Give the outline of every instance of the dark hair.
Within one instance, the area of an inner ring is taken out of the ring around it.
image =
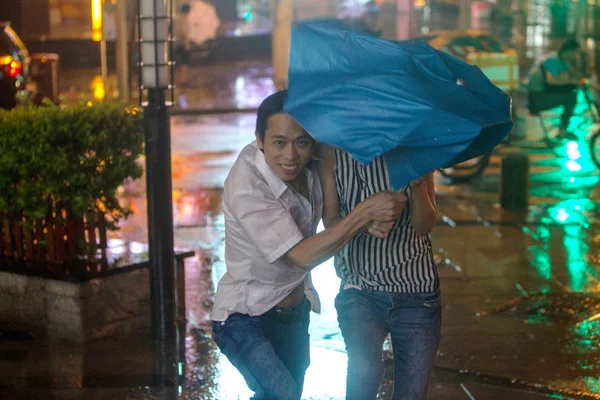
[[[558,55],[561,56],[566,52],[579,50],[580,48],[579,44],[576,39],[567,39],[562,45],[558,51]]]
[[[186,4],[181,5],[180,10],[181,14],[188,14],[190,12],[191,8],[189,4],[185,3]]]
[[[287,89],[282,91],[279,91],[265,98],[257,110],[256,131],[261,139],[264,140],[268,124],[269,117],[284,112],[284,103],[288,93]]]

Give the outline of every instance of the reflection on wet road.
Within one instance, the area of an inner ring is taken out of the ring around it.
[[[484,176],[466,185],[450,185],[437,176],[439,219],[432,238],[440,272],[444,306],[443,331],[429,397],[436,400],[483,399],[600,398],[599,376],[600,356],[600,269],[600,228],[597,201],[599,175],[582,151],[584,143],[570,143],[555,149],[500,148]],[[251,395],[241,375],[217,349],[210,335],[210,310],[215,284],[224,273],[224,223],[220,209],[223,182],[241,147],[253,140],[254,114],[231,114],[218,116],[180,116],[172,119],[173,196],[176,246],[192,249],[197,255],[186,263],[186,291],[187,325],[182,327],[182,351],[168,353],[174,357],[174,377],[163,387],[157,383],[152,342],[139,336],[128,341],[106,339],[81,346],[0,340],[0,399],[54,398],[61,399],[193,399],[220,400],[247,399]],[[322,299],[322,315],[311,314],[311,364],[306,377],[303,399],[344,399],[346,356],[333,303],[340,285],[331,260],[313,270],[313,279]],[[506,212],[498,206],[499,160],[505,151],[526,151],[530,157],[530,209],[526,212]],[[121,200],[135,212],[113,236],[126,241],[145,241],[147,229],[144,178],[124,186]],[[385,344],[386,373],[379,398],[390,399],[392,368],[389,343]]]
[[[444,331],[430,397],[437,398],[456,390],[462,398],[469,394],[475,398],[533,398],[550,396],[548,392],[596,394],[590,375],[597,363],[594,339],[596,292],[599,286],[596,259],[598,253],[597,210],[592,194],[599,177],[592,165],[578,149],[580,145],[572,141],[561,148],[527,150],[531,159],[531,205],[529,214],[504,213],[497,204],[499,157],[493,157],[491,166],[483,177],[467,186],[446,186],[444,180],[438,179],[440,220],[433,236],[440,267],[445,305]],[[254,116],[249,114],[179,118],[173,119],[173,160],[176,239],[180,245],[196,250],[198,257],[186,277],[189,325],[207,332],[188,341],[196,343],[199,336],[207,352],[199,358],[197,347],[189,348],[186,356],[188,375],[187,391],[208,399],[233,399],[250,397],[250,393],[241,376],[215,348],[210,339],[208,314],[214,285],[224,272],[223,251],[224,229],[220,206],[220,189],[229,167],[243,146],[253,139]],[[332,260],[314,270],[314,280],[323,302],[322,315],[311,314],[311,366],[307,372],[304,399],[344,399],[346,357],[333,303],[339,287]],[[484,393],[507,390],[512,387],[531,392],[520,397],[485,397]],[[381,398],[390,398],[390,377],[381,389]],[[130,196],[144,215],[143,197]],[[488,378],[475,379],[469,371]],[[540,387],[549,388],[544,395]],[[568,297],[581,292],[581,297]],[[198,385],[200,376],[205,383]],[[586,343],[585,351],[579,346]]]
[[[513,214],[502,211],[497,204],[498,158],[494,157],[491,167],[481,179],[466,187],[448,186],[439,179],[440,220],[433,237],[439,260],[445,304],[444,332],[430,398],[438,398],[456,389],[463,397],[468,393],[475,398],[519,398],[556,397],[548,392],[595,395],[595,379],[590,378],[597,365],[595,338],[596,292],[599,287],[596,258],[598,253],[597,210],[593,192],[599,178],[591,163],[577,150],[582,145],[572,142],[551,150],[526,150],[531,156],[531,206],[528,214]],[[216,282],[224,272],[223,255],[223,222],[218,210],[219,198],[218,180],[225,176],[227,168],[244,144],[252,139],[253,116],[238,115],[219,118],[210,122],[219,128],[202,129],[193,142],[177,136],[177,129],[186,132],[204,121],[176,121],[174,125],[174,160],[179,156],[183,166],[175,169],[177,237],[181,244],[198,250],[202,259],[198,269],[210,266],[212,282]],[[323,314],[311,316],[311,366],[307,374],[304,399],[343,399],[346,357],[333,303],[339,286],[332,260],[314,270],[314,281],[323,301]],[[250,395],[242,378],[227,360],[217,355],[219,374],[208,398],[245,398]],[[191,323],[206,329],[210,296],[203,296],[202,290],[195,292],[198,297],[188,299],[192,314]],[[485,393],[513,389],[526,390],[517,397],[486,397]],[[381,390],[381,398],[390,398],[389,377]],[[487,379],[473,379],[469,371]],[[205,171],[215,167],[217,175]],[[554,318],[550,310],[563,317]],[[581,292],[581,297],[568,297]],[[566,315],[579,315],[569,320]],[[485,385],[483,393],[478,385]],[[447,374],[445,379],[435,377]]]

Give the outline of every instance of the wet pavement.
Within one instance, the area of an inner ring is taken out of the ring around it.
[[[586,154],[584,139],[551,149],[538,146],[542,136],[535,119],[529,118],[528,139],[517,146],[499,146],[483,176],[466,185],[451,185],[441,176],[437,177],[439,220],[433,234],[434,249],[438,258],[444,305],[443,332],[431,386],[430,399],[483,399],[600,398],[600,298],[597,293],[600,289],[600,228],[597,201],[600,176]],[[162,351],[145,334],[127,339],[108,338],[84,346],[22,337],[0,337],[0,399],[247,399],[251,395],[240,375],[218,351],[210,337],[209,309],[215,284],[225,271],[223,258],[224,228],[219,199],[224,179],[241,148],[253,139],[254,114],[231,113],[224,115],[184,115],[172,117],[172,142],[175,245],[194,250],[197,255],[186,263],[186,290],[187,322],[181,325],[179,347],[167,349],[167,364],[175,367],[168,374],[156,367]],[[311,365],[307,373],[303,399],[343,399],[346,358],[333,304],[339,283],[330,260],[314,270],[313,279],[322,299],[323,314],[311,316]],[[530,208],[525,212],[506,212],[498,205],[499,167],[503,155],[516,151],[525,152],[530,158]],[[144,178],[124,186],[121,200],[135,212],[112,237],[130,241],[146,241],[145,189]],[[386,347],[386,377],[379,398],[390,399],[392,368],[388,343]]]
[[[431,384],[429,399],[450,400],[600,398],[600,268],[600,222],[598,207],[600,175],[589,157],[584,131],[579,132],[581,141],[565,143],[550,149],[541,144],[542,135],[537,118],[527,119],[527,139],[512,146],[498,146],[484,175],[464,185],[453,185],[438,174],[437,179],[439,219],[432,236],[441,278],[444,307],[442,338]],[[210,308],[215,284],[224,272],[224,221],[220,210],[223,181],[241,148],[253,139],[254,114],[234,111],[258,107],[260,100],[273,91],[269,60],[192,68],[190,86],[176,90],[175,97],[180,103],[171,124],[175,236],[176,246],[194,250],[195,258],[186,261],[186,320],[179,328],[179,341],[164,351],[145,334],[126,339],[108,338],[82,346],[63,342],[50,342],[17,334],[0,336],[0,399],[191,399],[222,400],[247,399],[251,395],[238,371],[221,355],[210,338]],[[314,270],[313,280],[321,296],[323,313],[311,316],[311,365],[307,374],[303,399],[343,399],[346,356],[333,305],[339,283],[331,260]],[[511,152],[522,152],[530,156],[530,207],[524,212],[507,212],[498,205],[499,175],[502,157]],[[121,198],[135,213],[111,236],[129,242],[146,241],[145,178],[124,185]],[[92,97],[97,70],[62,70],[62,98],[67,103]],[[379,398],[391,398],[391,367],[389,342],[386,346],[386,376]],[[110,75],[105,97],[115,97],[116,78]],[[165,365],[175,367],[165,373]]]
[[[173,112],[177,114],[196,114],[206,112],[232,112],[238,110],[249,110],[256,109],[262,100],[275,91],[271,77],[272,73],[271,60],[259,60],[190,66],[188,74],[188,79],[184,87],[178,84],[173,93],[175,104]],[[119,97],[117,76],[110,70],[106,81],[102,87],[102,77],[100,68],[78,68],[74,69],[64,68],[60,74],[60,99],[63,104],[72,104],[83,100],[87,101],[96,98],[115,99]],[[139,88],[136,71],[132,71],[130,82],[130,93],[132,102],[137,104],[139,96]]]

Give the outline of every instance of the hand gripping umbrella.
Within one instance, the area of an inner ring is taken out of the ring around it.
[[[478,67],[469,65],[424,43],[413,41],[398,42],[385,40],[352,31],[340,21],[321,20],[295,24],[292,28],[289,74],[289,90],[284,109],[319,141],[347,151],[358,161],[366,164],[383,155],[387,164],[392,185],[398,190],[420,176],[435,169],[450,166],[490,152],[512,129],[510,97],[490,82]]]

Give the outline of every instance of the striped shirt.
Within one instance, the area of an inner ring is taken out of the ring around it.
[[[336,270],[344,288],[352,287],[389,292],[405,292],[409,293],[432,292],[439,289],[439,281],[434,259],[430,235],[420,236],[414,230],[410,215],[410,202],[406,207],[387,238],[377,238],[364,231],[355,236],[335,258]],[[346,216],[362,201],[375,193],[386,190],[393,190],[384,159],[380,157],[366,166],[353,159],[347,152],[336,150],[336,181],[341,217]],[[409,186],[404,189],[410,201],[411,191]]]

